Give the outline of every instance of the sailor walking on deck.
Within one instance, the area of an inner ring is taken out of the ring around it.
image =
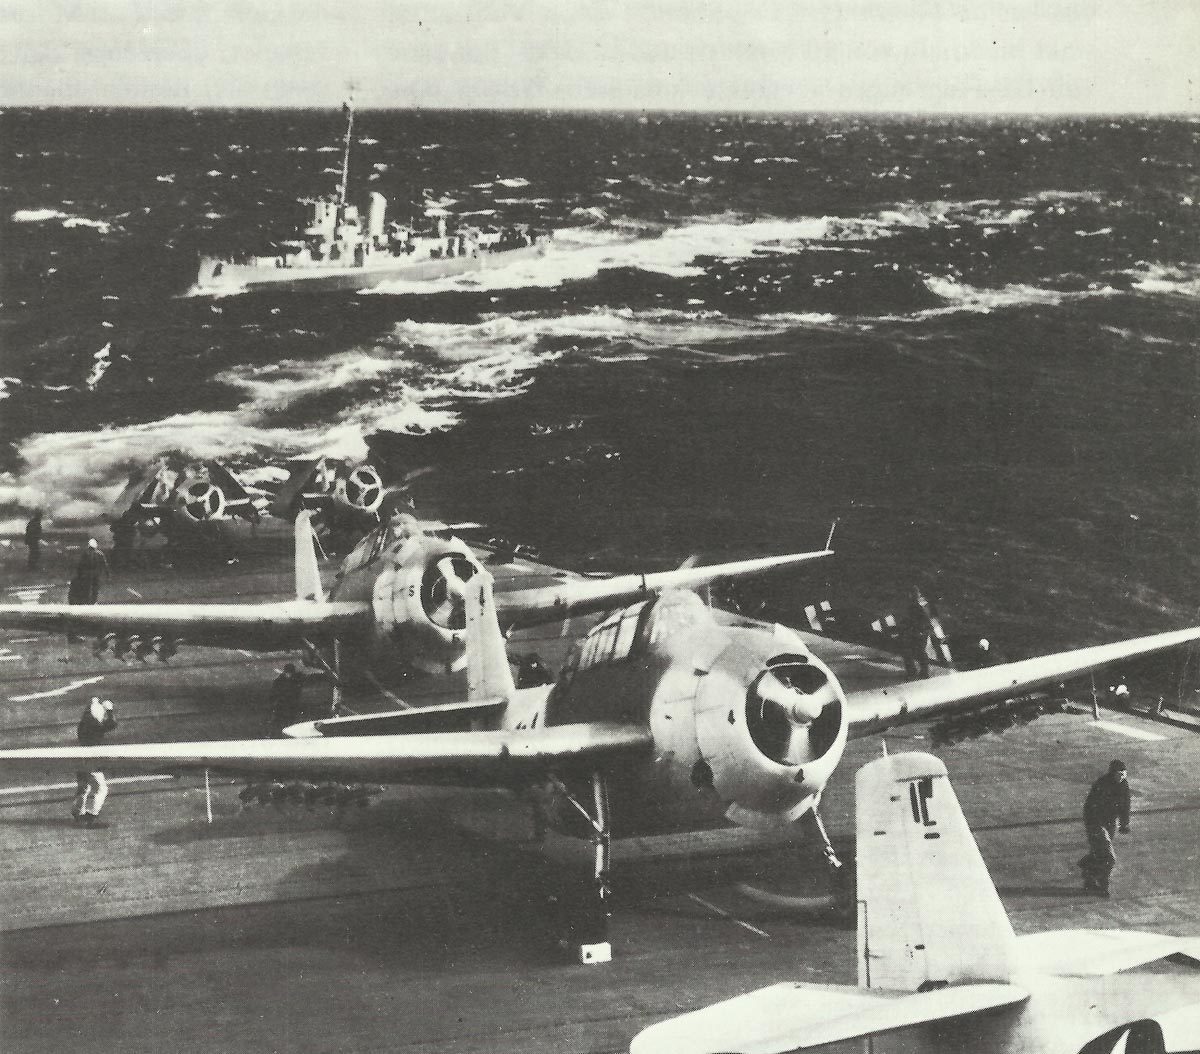
[[[98,770],[76,772],[77,790],[72,812],[75,821],[83,826],[92,827],[97,826],[97,819],[107,797],[108,791],[104,773]],[[83,712],[77,727],[77,738],[81,746],[94,746],[99,744],[104,736],[116,727],[113,702],[94,696]]]
[[[1109,897],[1109,879],[1116,862],[1114,843],[1117,832],[1128,833],[1130,829],[1130,790],[1127,780],[1127,770],[1124,761],[1112,760],[1108,771],[1094,782],[1085,800],[1084,819],[1089,851],[1078,863],[1083,874],[1083,890],[1105,897]]]

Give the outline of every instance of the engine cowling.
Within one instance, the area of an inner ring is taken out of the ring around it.
[[[463,668],[466,662],[465,639],[466,620],[463,593],[466,584],[481,568],[466,545],[456,539],[442,540],[418,534],[393,545],[374,580],[372,595],[377,646],[392,654],[398,654],[407,665],[432,673],[452,672]]]
[[[223,490],[216,484],[208,480],[196,480],[186,485],[176,493],[181,513],[188,519],[196,523],[208,522],[224,518],[227,501]]]
[[[336,500],[357,512],[373,515],[377,513],[382,505],[385,495],[385,489],[379,473],[370,465],[361,464],[348,471],[345,475],[339,476],[334,486],[334,493]]]
[[[670,758],[674,767],[689,766],[689,782],[702,796],[715,794],[728,820],[742,826],[765,827],[786,825],[814,806],[843,755],[847,732],[846,697],[833,673],[791,632],[777,626],[774,632],[757,628],[713,632],[682,669],[677,662],[660,684],[650,717],[659,757]],[[684,717],[691,710],[692,723]]]

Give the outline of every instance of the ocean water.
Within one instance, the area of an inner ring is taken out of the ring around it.
[[[896,605],[912,582],[935,583],[949,611],[1020,653],[1184,625],[1200,618],[1200,230],[1197,119],[1024,119],[361,111],[356,122],[350,199],[378,189],[399,217],[429,212],[553,226],[556,243],[547,258],[492,273],[355,295],[277,294],[189,297],[198,253],[263,248],[297,221],[296,198],[330,191],[337,181],[341,116],[334,111],[8,110],[0,120],[0,521],[40,503],[59,525],[99,518],[131,467],[173,450],[251,472],[299,453],[370,455],[391,478],[425,466],[416,495],[447,517],[476,519],[571,566],[619,569],[817,547],[838,517],[835,561],[737,594],[745,608],[795,622],[803,603],[828,591],[859,604]]]

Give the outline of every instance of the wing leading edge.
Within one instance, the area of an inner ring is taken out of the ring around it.
[[[91,747],[25,748],[0,751],[0,762],[19,760],[112,765],[148,771],[173,773],[205,769],[268,777],[341,778],[399,783],[446,778],[484,785],[522,773],[617,756],[640,754],[652,750],[652,737],[645,727],[605,723],[561,725],[533,731],[474,731],[415,734],[118,745],[114,744]]]
[[[742,578],[791,566],[797,566],[833,555],[832,549],[752,559],[699,567],[685,567],[672,571],[644,574],[633,574],[601,579],[569,578],[556,585],[501,594],[497,598],[501,606],[499,616],[502,629],[535,625],[551,619],[600,611],[633,602],[667,589],[695,589],[720,580]]]
[[[299,600],[264,604],[113,604],[79,605],[56,604],[0,605],[0,627],[74,633],[82,635],[115,633],[119,635],[139,634],[144,640],[156,636],[180,640],[189,644],[257,650],[275,650],[295,647],[302,638],[324,642],[370,622],[372,612],[366,603],[317,603]]]
[[[1070,679],[1110,664],[1200,641],[1200,626],[1033,658],[1005,664],[853,693],[848,696],[850,735],[855,738],[868,735],[899,724],[930,719],[942,714],[1021,695],[1036,688]]]

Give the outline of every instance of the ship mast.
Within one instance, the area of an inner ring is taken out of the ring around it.
[[[343,111],[347,117],[347,123],[344,137],[341,182],[339,188],[339,193],[337,213],[339,221],[344,214],[347,194],[349,161],[354,112],[353,95],[350,95],[343,106]]]

